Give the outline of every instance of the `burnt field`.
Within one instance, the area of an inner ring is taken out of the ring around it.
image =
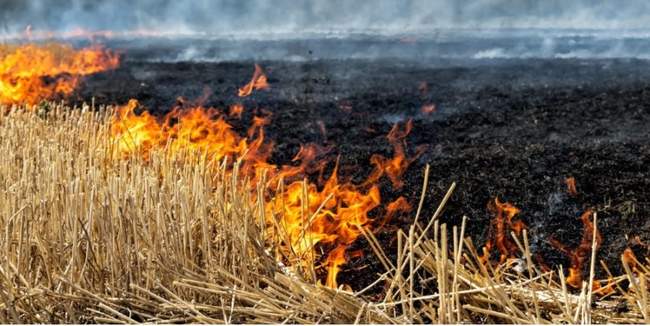
[[[493,215],[487,204],[496,197],[521,209],[519,216],[527,225],[532,250],[549,266],[570,264],[569,259],[550,243],[552,238],[571,248],[577,247],[583,236],[583,224],[578,217],[590,207],[598,213],[598,228],[604,237],[598,255],[615,273],[621,272],[620,255],[630,245],[642,256],[646,256],[645,249],[631,240],[636,236],[648,241],[650,202],[650,127],[650,65],[647,61],[630,59],[504,59],[482,60],[441,59],[417,61],[410,59],[334,59],[286,61],[186,62],[157,62],[127,52],[118,70],[89,76],[71,101],[94,101],[101,104],[124,103],[135,97],[151,111],[161,114],[178,102],[179,95],[190,100],[209,94],[203,105],[224,108],[237,102],[245,106],[243,119],[231,122],[244,133],[252,117],[263,112],[271,112],[271,123],[264,129],[275,145],[271,162],[288,165],[302,144],[313,143],[332,147],[329,156],[339,156],[341,176],[361,181],[372,171],[371,154],[392,155],[392,148],[385,138],[393,125],[412,119],[414,128],[406,139],[409,158],[423,145],[427,149],[412,163],[405,175],[403,188],[395,189],[384,179],[381,195],[389,199],[404,195],[415,208],[420,196],[425,165],[430,164],[429,182],[421,218],[428,220],[451,184],[456,181],[456,189],[441,218],[443,222],[459,226],[464,215],[468,217],[467,232],[479,248],[490,234]],[[371,253],[359,258],[353,258],[342,271],[340,280],[358,289],[373,280],[382,267]],[[237,97],[237,88],[249,81],[254,62],[260,64],[267,74],[270,88],[243,98]],[[376,233],[389,252],[395,248],[394,228],[410,226],[414,212],[397,216]],[[577,196],[569,195],[565,181],[569,176],[576,179]],[[362,238],[352,248],[370,251]]]

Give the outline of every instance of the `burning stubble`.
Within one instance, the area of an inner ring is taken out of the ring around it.
[[[553,239],[548,241],[570,260],[568,277],[545,266],[540,273],[533,264],[521,209],[495,197],[486,207],[493,219],[480,255],[464,234],[466,219],[451,232],[438,220],[456,185],[452,186],[431,218],[417,222],[428,187],[428,166],[415,220],[408,230],[395,230],[396,252],[389,254],[373,232],[389,224],[396,216],[409,214],[415,206],[404,196],[388,201],[381,191],[403,189],[406,170],[424,154],[426,147],[417,147],[410,156],[407,139],[413,129],[413,120],[398,121],[381,139],[391,146],[392,156],[372,155],[368,178],[354,182],[332,156],[333,146],[304,143],[289,164],[277,164],[270,160],[276,146],[264,130],[273,123],[273,116],[235,103],[227,111],[181,100],[166,115],[154,115],[135,98],[118,107],[74,110],[41,100],[72,94],[81,76],[117,67],[119,60],[111,51],[98,48],[76,50],[66,45],[6,47],[5,61],[11,68],[8,83],[26,91],[12,92],[2,104],[27,104],[31,111],[18,106],[1,111],[0,128],[6,154],[0,176],[7,190],[0,194],[5,241],[0,246],[7,255],[0,271],[4,306],[0,319],[46,321],[37,311],[49,304],[35,299],[14,301],[17,293],[34,293],[77,302],[79,295],[104,311],[92,316],[99,322],[167,321],[227,322],[270,321],[320,322],[325,314],[329,321],[406,322],[455,322],[473,319],[475,315],[507,322],[543,321],[564,322],[591,321],[591,295],[606,296],[618,293],[638,306],[628,321],[648,320],[645,267],[629,249],[621,256],[627,274],[600,281],[594,279],[595,256],[603,240],[592,210],[586,210],[579,218],[584,227],[579,245],[572,249]],[[338,281],[348,262],[364,259],[367,251],[352,247],[362,240],[366,242],[377,260],[386,270],[371,287],[360,289]],[[236,91],[240,101],[260,90],[271,90],[264,68],[255,64],[251,80]],[[24,53],[44,59],[47,69],[22,64],[30,60],[15,60]],[[69,306],[59,308],[54,320],[79,320]],[[566,191],[572,197],[578,196],[575,177],[565,179]],[[361,295],[378,283],[380,289],[371,301]],[[617,287],[625,279],[634,285],[634,291]],[[234,121],[249,126],[244,132],[234,127]],[[420,114],[435,114],[435,106]],[[574,295],[565,285],[583,292]],[[591,263],[588,278],[583,270]],[[121,311],[137,311],[127,316]],[[222,301],[211,306],[215,297]]]
[[[267,188],[280,184],[276,189],[260,197],[251,196],[254,204],[265,208],[268,242],[278,238],[284,245],[276,253],[277,259],[289,266],[305,271],[313,270],[316,262],[321,257],[317,252],[329,247],[334,247],[325,253],[322,265],[328,273],[324,284],[335,289],[338,285],[337,276],[346,260],[346,250],[362,233],[361,228],[372,228],[373,221],[368,215],[382,204],[378,180],[385,174],[395,188],[402,187],[402,175],[408,166],[418,155],[407,159],[405,155],[405,139],[412,129],[412,125],[409,121],[403,130],[396,124],[386,138],[394,146],[394,157],[390,159],[380,156],[372,156],[375,168],[366,181],[359,184],[340,180],[337,162],[326,179],[314,182],[308,180],[308,172],[319,171],[322,176],[325,166],[332,164],[322,154],[327,151],[314,144],[304,145],[293,160],[299,165],[276,165],[269,162],[274,143],[265,139],[263,126],[269,123],[270,117],[254,117],[246,136],[240,136],[226,120],[226,115],[214,108],[192,107],[188,108],[176,107],[162,119],[156,119],[146,110],[140,114],[134,114],[140,103],[132,99],[127,105],[118,109],[112,119],[111,130],[114,140],[123,156],[141,155],[147,160],[151,152],[165,148],[173,152],[197,151],[204,154],[207,160],[219,162],[231,158],[237,158],[237,174],[249,181],[251,192],[261,186]],[[377,219],[384,223],[398,212],[406,213],[411,209],[405,198],[401,197],[387,205],[385,217]],[[257,65],[251,82],[238,92],[240,96],[248,96],[261,77],[261,68]],[[228,165],[228,174],[232,174],[233,164]]]
[[[119,64],[119,56],[111,51],[95,46],[76,50],[71,45],[56,43],[49,43],[45,44],[0,45],[0,104],[36,104],[42,100],[52,99],[56,96],[68,96],[76,89],[81,77],[87,75],[116,68]]]

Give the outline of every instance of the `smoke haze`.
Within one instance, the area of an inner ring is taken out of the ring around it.
[[[110,31],[113,45],[129,49],[131,56],[141,55],[148,60],[171,61],[217,61],[247,59],[256,60],[271,59],[294,60],[395,57],[419,60],[430,58],[466,58],[483,60],[521,58],[617,58],[628,57],[650,59],[650,1],[640,0],[601,1],[595,0],[473,0],[379,0],[357,1],[335,0],[106,0],[0,0],[0,40],[24,39],[27,26],[36,35],[64,37],[74,31]],[[136,36],[168,36],[171,41],[158,39],[129,42]],[[157,55],[152,54],[155,45],[161,48]],[[120,36],[128,43],[119,43]],[[281,40],[300,40],[293,43]]]
[[[645,29],[650,18],[650,2],[641,0],[600,1],[580,0],[571,1],[561,0],[538,1],[534,0],[384,0],[362,1],[330,0],[315,1],[299,0],[137,0],[116,0],[112,1],[84,0],[2,0],[0,14],[2,34],[18,33],[30,24],[34,30],[65,31],[76,29],[121,31],[130,30],[155,30],[170,33],[226,34],[249,33],[297,33],[309,31],[373,30],[391,32],[425,31],[439,28],[464,29],[540,28],[567,29]]]

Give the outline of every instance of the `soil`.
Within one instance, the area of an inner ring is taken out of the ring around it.
[[[264,110],[272,113],[272,123],[265,129],[276,144],[273,159],[275,163],[288,163],[302,144],[313,142],[322,145],[335,145],[333,155],[340,155],[341,174],[360,181],[372,170],[368,159],[375,153],[392,156],[392,148],[385,137],[395,123],[413,119],[413,130],[407,138],[409,155],[413,155],[417,146],[426,144],[427,150],[409,166],[402,189],[393,189],[388,181],[382,184],[382,194],[387,201],[404,195],[415,207],[420,195],[425,164],[430,164],[430,180],[421,221],[426,224],[453,181],[458,185],[440,220],[451,225],[459,225],[463,216],[468,216],[467,233],[479,248],[488,236],[493,215],[486,205],[496,197],[521,209],[520,217],[527,224],[532,250],[550,266],[569,265],[569,259],[549,244],[552,238],[574,248],[582,238],[583,226],[578,218],[588,207],[596,210],[603,242],[597,256],[615,273],[621,271],[620,256],[635,235],[650,242],[650,170],[650,62],[631,59],[520,59],[481,60],[433,59],[422,61],[395,59],[355,59],[257,62],[266,70],[271,88],[243,99],[237,97],[237,88],[249,81],[253,71],[253,61],[213,62],[157,62],[129,56],[127,50],[123,65],[116,70],[88,77],[73,101],[89,100],[94,97],[96,103],[123,103],[134,97],[153,112],[164,112],[177,101],[177,97],[198,98],[206,91],[210,96],[205,105],[224,108],[233,103],[243,103],[246,108],[242,121],[248,121],[257,112]],[[359,290],[383,270],[370,253],[363,258],[351,259],[338,280]],[[408,226],[414,214],[410,213],[395,218],[377,235],[390,253],[394,249],[394,228]],[[565,183],[566,177],[575,177],[578,196],[568,195]],[[435,113],[421,113],[421,107],[430,104],[435,105]],[[370,250],[362,239],[354,247]]]

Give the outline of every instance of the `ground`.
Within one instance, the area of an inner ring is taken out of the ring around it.
[[[495,197],[521,208],[521,217],[528,226],[532,249],[550,265],[568,265],[568,259],[549,244],[551,236],[568,246],[576,246],[581,239],[583,226],[578,218],[587,207],[598,211],[598,227],[605,238],[598,255],[614,272],[621,271],[619,257],[634,235],[649,241],[650,183],[650,104],[650,62],[638,60],[527,59],[479,60],[446,59],[417,61],[410,59],[339,59],[308,61],[257,61],[267,72],[271,88],[244,99],[237,98],[237,88],[248,82],[253,71],[253,61],[223,62],[156,62],[136,56],[130,58],[127,50],[124,63],[118,70],[88,77],[72,101],[90,100],[93,96],[96,103],[124,103],[130,98],[137,98],[152,111],[161,113],[171,107],[179,96],[194,100],[206,92],[210,95],[205,105],[224,108],[239,101],[246,106],[243,122],[262,109],[272,112],[272,123],[267,127],[268,135],[276,144],[273,161],[287,164],[302,144],[311,142],[334,146],[334,155],[340,154],[341,174],[360,181],[371,171],[369,159],[374,152],[392,156],[392,150],[385,137],[394,123],[413,118],[414,129],[407,139],[410,155],[421,144],[428,148],[409,168],[403,189],[392,189],[388,181],[382,185],[382,193],[387,199],[403,195],[415,206],[419,198],[425,164],[432,166],[422,218],[425,223],[453,181],[458,185],[440,220],[458,226],[463,215],[469,216],[467,232],[479,247],[487,236],[492,215],[487,208],[488,202]],[[342,281],[359,288],[381,269],[376,260],[369,256],[351,261],[341,276]],[[407,227],[414,213],[394,218],[389,226],[377,232],[389,252],[394,245],[394,227]],[[575,177],[578,197],[567,196],[564,179]],[[435,112],[422,114],[421,107],[428,104],[435,104]],[[245,124],[234,121],[235,125],[243,130]],[[361,240],[355,247],[367,248]],[[360,267],[372,272],[357,273]]]

